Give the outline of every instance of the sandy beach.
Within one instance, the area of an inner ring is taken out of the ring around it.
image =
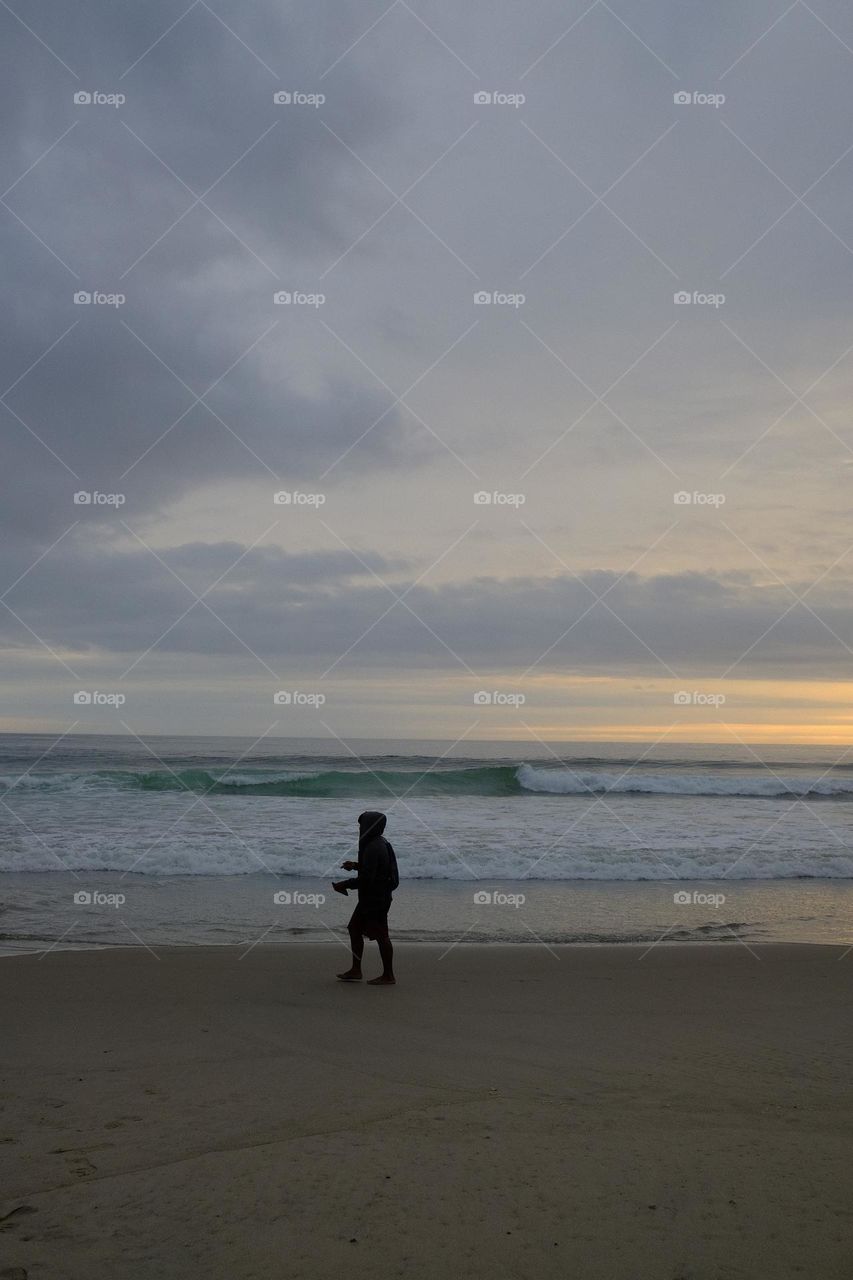
[[[853,1238],[850,1073],[853,1038],[853,959],[834,947],[740,945],[710,946],[516,947],[398,947],[399,985],[384,989],[335,982],[347,953],[333,945],[148,951],[143,948],[8,958],[2,962],[2,1075],[0,1276],[37,1280],[312,1277],[569,1276],[613,1280],[847,1276]]]

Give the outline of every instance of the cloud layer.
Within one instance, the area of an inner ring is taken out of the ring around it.
[[[0,315],[0,410],[6,457],[0,487],[4,516],[2,637],[14,669],[23,656],[96,654],[116,669],[151,649],[164,680],[192,654],[204,659],[207,690],[218,658],[255,655],[270,667],[363,672],[536,671],[537,676],[698,673],[798,681],[846,678],[853,639],[847,589],[851,268],[853,264],[853,149],[849,141],[853,16],[836,0],[787,11],[756,0],[719,12],[702,3],[648,0],[634,6],[417,2],[179,5],[36,2],[25,13],[0,12],[6,59],[0,234],[10,303]],[[315,519],[282,519],[271,498],[281,488],[322,494]],[[121,504],[74,506],[77,491],[120,494]],[[401,701],[400,733],[417,733],[419,713]],[[472,502],[477,490],[501,495],[484,511]]]

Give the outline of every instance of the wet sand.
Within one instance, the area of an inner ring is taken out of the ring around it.
[[[853,958],[835,947],[732,944],[703,946],[513,947],[398,947],[399,985],[387,989],[335,982],[348,954],[336,945],[146,951],[142,948],[5,958],[0,965],[2,1096],[0,1141],[0,1276],[37,1280],[319,1277],[582,1277],[586,1280],[711,1280],[849,1276],[853,1242],[850,1080],[853,1043]],[[376,948],[368,944],[367,973],[377,972]]]

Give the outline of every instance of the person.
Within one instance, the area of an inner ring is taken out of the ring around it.
[[[343,861],[341,869],[358,872],[356,878],[334,882],[332,888],[346,897],[349,889],[357,889],[358,903],[348,924],[353,963],[346,972],[336,975],[343,981],[359,981],[363,978],[361,965],[365,937],[377,941],[383,968],[382,975],[369,981],[371,985],[394,985],[396,981],[393,970],[393,948],[390,940],[387,917],[394,890],[400,885],[396,857],[392,844],[383,836],[387,820],[385,814],[375,811],[368,811],[359,815],[358,861]]]

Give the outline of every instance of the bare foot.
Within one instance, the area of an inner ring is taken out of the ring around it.
[[[343,895],[344,896],[348,896],[348,892],[341,882],[333,882],[332,885],[333,890]]]
[[[376,978],[369,980],[368,985],[396,985],[396,980],[393,976],[385,975],[384,974]]]
[[[363,976],[360,970],[356,971],[351,969],[347,971],[336,975],[341,980],[347,982],[361,981]]]

